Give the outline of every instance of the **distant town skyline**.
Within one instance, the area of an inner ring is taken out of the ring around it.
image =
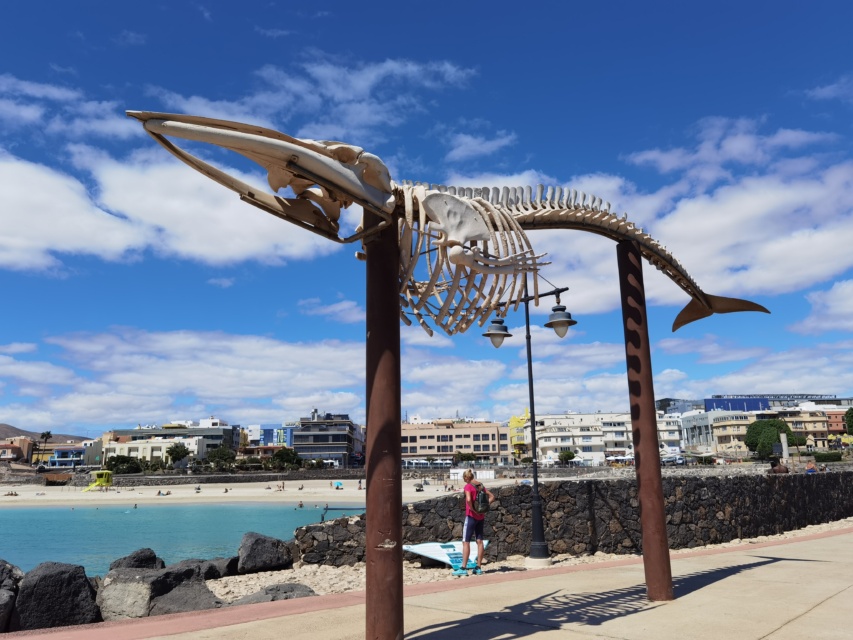
[[[853,397],[853,157],[850,122],[853,111],[853,4],[837,1],[766,5],[722,2],[713,6],[574,3],[527,11],[503,2],[482,6],[437,2],[405,19],[397,3],[328,3],[309,9],[268,2],[215,2],[135,6],[13,3],[0,26],[0,403],[0,421],[27,430],[85,434],[190,416],[216,415],[236,423],[273,423],[317,407],[364,423],[364,264],[353,258],[358,245],[338,246],[259,211],[174,160],[123,113],[128,109],[187,113],[253,123],[305,138],[340,140],[360,146],[386,161],[394,179],[472,186],[552,184],[596,194],[661,241],[707,293],[755,300],[773,313],[716,315],[671,333],[672,321],[688,299],[672,282],[645,264],[656,397],[706,397],[713,393],[823,393]],[[568,291],[561,299],[578,323],[562,341],[543,327],[552,299],[531,310],[537,412],[619,410],[628,404],[614,243],[582,232],[530,232],[533,249],[548,255],[541,276]],[[513,416],[528,406],[523,311],[506,316],[512,338],[495,350],[478,327],[451,337],[402,326],[403,410],[415,415]],[[206,159],[263,188],[267,177],[236,155],[198,147]],[[342,213],[341,227],[353,231],[362,212],[357,205]]]

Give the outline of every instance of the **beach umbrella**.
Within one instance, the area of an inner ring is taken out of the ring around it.
[[[342,488],[343,486],[342,482],[335,482],[334,485],[335,488]]]

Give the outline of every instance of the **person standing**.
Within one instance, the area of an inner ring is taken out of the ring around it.
[[[490,504],[494,499],[494,495],[487,490],[485,486],[474,478],[474,473],[472,469],[467,469],[463,474],[463,479],[466,483],[464,487],[465,505],[465,516],[463,524],[462,549],[462,562],[461,567],[453,571],[453,575],[468,575],[467,567],[470,554],[470,544],[472,539],[476,539],[477,547],[477,566],[472,570],[475,575],[482,574],[482,566],[484,555],[484,545],[483,536],[485,515],[476,511],[474,507],[476,496],[479,490],[484,491],[487,495]]]

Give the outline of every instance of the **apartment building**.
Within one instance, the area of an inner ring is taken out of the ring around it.
[[[633,455],[632,427],[630,414],[626,413],[621,413],[617,414],[608,414],[606,418],[602,420],[602,431],[604,439],[605,453],[605,459]]]
[[[48,468],[52,469],[67,468],[74,468],[84,464],[84,458],[85,448],[83,444],[77,445],[67,445],[57,446],[48,460]]]
[[[558,463],[560,452],[569,451],[575,454],[576,463],[590,466],[601,465],[605,463],[605,438],[604,423],[615,423],[622,414],[597,412],[587,414],[575,413],[537,415],[536,428],[538,459],[541,465],[546,466]],[[528,422],[525,432],[525,439],[529,446],[531,436]]]
[[[823,408],[819,409],[792,407],[759,412],[756,413],[756,419],[780,419],[786,422],[795,436],[805,437],[807,451],[815,448],[824,449],[828,447],[829,425],[825,410]]]
[[[315,408],[309,417],[301,417],[292,434],[292,446],[303,460],[334,460],[342,467],[347,467],[352,454],[364,451],[364,431],[362,427],[354,423],[347,414],[321,413]]]
[[[508,421],[508,425],[511,450],[518,459],[529,454],[529,447],[525,440],[525,427],[529,426],[530,417],[529,410],[527,407],[521,416],[514,416]]]
[[[231,427],[226,422],[213,418],[202,420],[198,426],[191,422],[174,422],[161,426],[139,426],[133,429],[118,429],[105,433],[101,438],[104,461],[114,455],[122,455],[151,461],[167,459],[166,451],[173,444],[182,443],[190,450],[190,460],[204,460],[207,456],[208,451],[221,447],[236,449],[239,444],[239,426]]]
[[[714,452],[725,457],[743,458],[749,456],[749,450],[744,442],[747,430],[750,424],[756,420],[756,414],[744,412],[720,411],[714,411],[709,413],[714,441]]]
[[[682,444],[684,451],[695,454],[712,454],[715,450],[715,441],[711,424],[711,413],[703,410],[692,410],[681,414]]]
[[[507,465],[513,464],[508,425],[495,422],[467,422],[450,419],[437,419],[427,422],[401,424],[401,439],[402,457],[404,464],[430,460],[452,462],[455,453],[468,453],[476,455],[476,464]]]
[[[680,415],[669,415],[662,411],[656,411],[656,418],[659,447],[662,455],[674,455],[682,452],[682,427]]]

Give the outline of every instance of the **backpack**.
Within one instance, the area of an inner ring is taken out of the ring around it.
[[[489,497],[483,485],[478,483],[475,487],[477,491],[473,500],[473,507],[474,511],[480,514],[484,514],[488,512],[490,508]]]

